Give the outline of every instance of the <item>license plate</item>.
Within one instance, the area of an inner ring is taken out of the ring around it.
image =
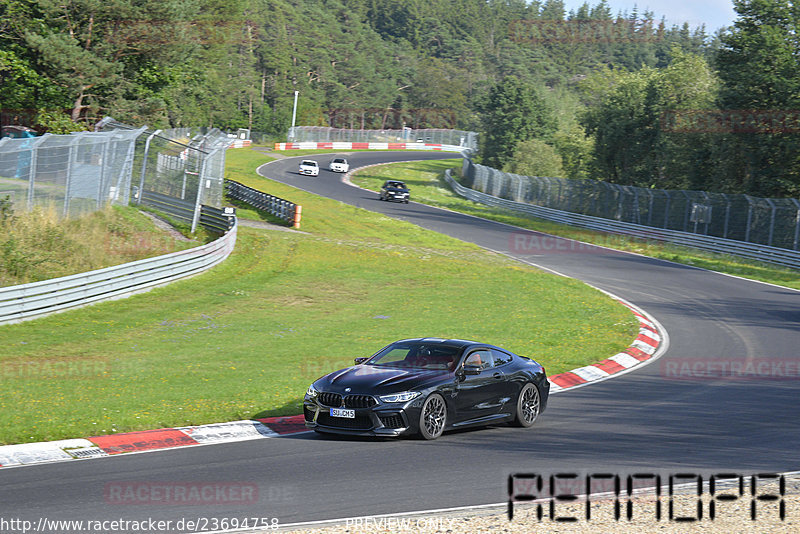
[[[355,410],[351,409],[331,408],[330,411],[330,416],[333,417],[347,418],[354,419],[355,417]]]

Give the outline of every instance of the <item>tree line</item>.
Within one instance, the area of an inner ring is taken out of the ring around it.
[[[357,128],[454,128],[481,131],[481,162],[512,172],[600,180],[657,188],[686,188],[775,196],[797,196],[800,188],[797,105],[800,71],[797,35],[798,8],[787,0],[735,0],[738,18],[733,27],[711,36],[701,27],[669,26],[650,11],[613,13],[605,0],[567,12],[561,0],[195,0],[0,0],[0,120],[35,126],[38,130],[58,133],[90,126],[104,115],[152,127],[214,126],[224,129],[249,128],[281,139],[290,124],[294,91],[300,91],[297,124]]]

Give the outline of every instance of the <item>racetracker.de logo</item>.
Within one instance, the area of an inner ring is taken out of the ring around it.
[[[104,496],[106,504],[117,505],[149,505],[153,506],[170,505],[203,505],[252,505],[258,502],[259,492],[258,487],[255,483],[237,482],[152,482],[130,481],[128,482],[108,482],[104,488]]]
[[[526,231],[516,231],[509,234],[509,251],[514,254],[523,255],[538,255],[558,253],[570,254],[585,253],[595,254],[608,252],[605,248],[582,242],[534,232]]]
[[[800,359],[757,358],[751,359],[714,359],[696,358],[694,359],[674,359],[660,360],[660,371],[663,378],[674,380],[716,380],[720,379],[731,380],[795,380],[800,379]]]

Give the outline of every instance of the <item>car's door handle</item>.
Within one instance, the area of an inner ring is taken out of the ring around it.
[[[495,372],[493,375],[493,378],[497,379],[501,379],[503,376],[503,374],[499,372]]]

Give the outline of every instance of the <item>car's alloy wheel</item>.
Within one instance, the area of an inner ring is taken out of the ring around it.
[[[422,407],[421,412],[419,426],[422,437],[429,440],[438,438],[443,432],[446,420],[446,407],[444,399],[438,394],[434,393],[427,398]]]
[[[540,396],[538,388],[533,383],[527,383],[522,389],[518,397],[515,421],[515,425],[523,427],[529,427],[534,424],[541,410]]]

